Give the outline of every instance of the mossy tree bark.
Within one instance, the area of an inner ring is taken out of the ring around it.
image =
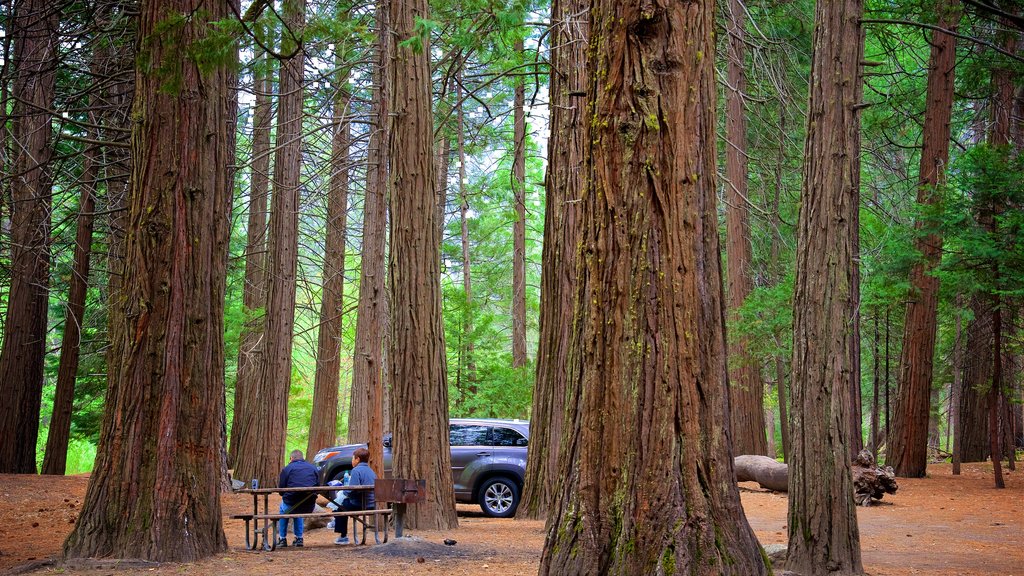
[[[451,529],[458,526],[451,478],[445,345],[441,311],[440,268],[440,230],[438,222],[432,112],[429,34],[419,32],[414,21],[430,18],[427,0],[391,0],[389,24],[398,43],[392,46],[388,79],[392,118],[390,137],[390,210],[391,214],[390,275],[392,334],[389,363],[390,381],[393,386],[393,476],[427,480],[428,501],[410,506],[406,524],[411,528]]]
[[[716,211],[714,33],[714,3],[694,2],[595,0],[590,9],[587,101],[591,131],[583,157],[585,185],[580,205],[581,250],[568,359],[567,415],[578,409],[578,418],[565,422],[560,453],[562,483],[548,518],[548,531],[540,569],[541,575],[632,574],[759,575],[769,571],[743,512],[734,480],[730,440],[723,296]]]
[[[856,339],[858,290],[856,280],[859,195],[859,124],[860,68],[863,52],[860,19],[863,13],[862,0],[842,0],[816,4],[811,80],[801,203],[798,222],[797,263],[794,309],[792,396],[787,569],[805,576],[863,574],[850,466],[854,439],[850,423],[855,417],[850,397],[851,375],[857,371]]]
[[[131,176],[125,273],[121,290],[126,309],[112,335],[112,368],[95,466],[79,518],[63,549],[67,557],[109,557],[188,562],[226,549],[219,496],[223,476],[224,378],[223,317],[232,192],[226,170],[233,161],[230,147],[233,105],[228,62],[202,72],[192,60],[180,58],[181,51],[207,39],[209,22],[229,17],[228,2],[166,0],[139,5],[139,50],[136,67],[137,87],[133,113],[132,154],[137,159]],[[169,80],[177,87],[173,94],[167,90]],[[203,15],[183,20],[182,14]]]
[[[908,299],[899,374],[899,390],[886,459],[899,477],[924,477],[927,465],[927,449],[934,353],[936,340],[939,281],[932,273],[941,258],[942,238],[933,232],[918,238],[916,245],[923,259],[912,268],[910,276],[911,293]],[[945,172],[948,162],[954,89],[956,37],[935,30],[932,35],[917,201],[922,206],[935,207],[941,199],[940,187],[946,182]],[[959,0],[947,0],[936,5],[939,29],[955,31],[959,27]],[[934,229],[934,223],[920,220],[915,226],[917,230]]]
[[[11,224],[10,283],[0,356],[0,385],[4,390],[4,400],[0,404],[0,473],[36,473],[36,447],[40,416],[46,346],[50,253],[49,246],[51,225],[50,220],[52,178],[50,160],[53,154],[51,116],[57,61],[56,49],[60,6],[45,0],[25,0],[14,5],[10,28],[13,39],[13,128],[11,134],[14,149],[11,188]]]
[[[550,116],[551,134],[548,143],[548,164],[545,178],[546,202],[542,264],[539,341],[535,384],[531,414],[531,431],[524,489],[516,517],[534,519],[546,517],[557,492],[559,453],[563,422],[575,422],[574,405],[565,403],[568,348],[576,284],[579,229],[579,203],[584,180],[584,152],[587,142],[588,120],[584,95],[587,88],[586,61],[589,23],[588,18],[589,0],[554,0],[552,4]]]

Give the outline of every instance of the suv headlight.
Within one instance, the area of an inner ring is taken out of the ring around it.
[[[333,457],[340,453],[339,451],[319,451],[315,456],[313,460],[313,464],[319,464],[324,461]]]

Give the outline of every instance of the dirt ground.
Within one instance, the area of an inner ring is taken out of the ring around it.
[[[415,531],[411,538],[375,546],[333,546],[333,532],[324,529],[307,531],[305,549],[288,548],[270,552],[246,552],[242,522],[224,520],[230,550],[201,562],[186,564],[151,564],[102,561],[85,564],[63,564],[55,559],[78,514],[87,483],[87,476],[55,477],[0,475],[0,573],[75,574],[98,576],[191,574],[199,576],[288,573],[321,574],[369,573],[383,575],[429,575],[478,576],[536,574],[544,537],[542,522],[489,519],[482,516],[476,507],[460,505],[460,529],[443,532]],[[927,575],[941,576],[1024,575],[1024,471],[1007,473],[1007,490],[992,489],[991,466],[986,464],[965,465],[963,476],[952,476],[949,464],[931,465],[928,479],[901,479],[899,492],[878,506],[858,509],[864,565],[868,574],[892,576]],[[786,543],[786,495],[758,491],[756,484],[742,484],[742,497],[747,516],[762,544]],[[250,496],[224,495],[224,516],[247,510],[252,505]],[[453,547],[441,544],[446,537],[458,541]]]

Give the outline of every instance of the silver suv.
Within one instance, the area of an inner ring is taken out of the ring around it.
[[[525,473],[530,422],[518,420],[475,419],[451,419],[449,423],[452,475],[457,502],[477,503],[488,517],[512,517],[518,505]],[[340,480],[346,471],[350,470],[352,452],[366,444],[351,444],[321,449],[313,458],[322,486],[331,480]],[[392,465],[390,434],[384,438],[384,476],[390,476]]]

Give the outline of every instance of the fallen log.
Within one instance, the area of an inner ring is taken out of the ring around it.
[[[734,458],[734,465],[737,482],[752,481],[759,483],[762,488],[778,492],[788,492],[788,469],[787,465],[767,456],[755,455],[741,455]]]
[[[870,451],[862,450],[851,464],[851,473],[853,481],[855,502],[862,506],[869,506],[887,494],[894,494],[898,488],[892,467],[881,468],[876,465]],[[764,489],[779,492],[788,492],[788,466],[769,457],[757,455],[741,455],[734,458],[734,468],[737,482],[752,481],[756,482]]]

